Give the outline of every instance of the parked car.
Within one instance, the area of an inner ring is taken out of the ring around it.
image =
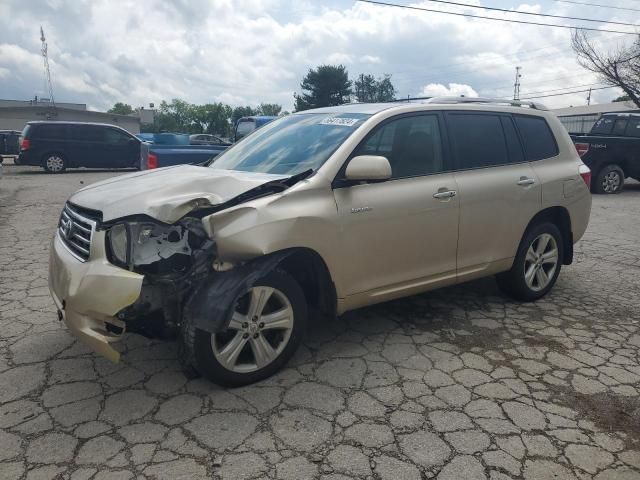
[[[618,113],[602,114],[589,133],[585,135],[572,135],[572,139],[583,161],[593,172],[593,178],[592,189],[594,193],[611,194],[619,193],[623,190],[625,178],[634,178],[640,181],[640,114]]]
[[[199,163],[209,160],[228,147],[225,146],[189,146],[189,136],[185,134],[162,133],[154,134],[151,141],[143,140],[116,126],[106,124],[52,121],[28,122],[22,133],[17,164],[41,166],[49,173],[62,173],[68,168],[82,167],[95,168],[127,168],[150,169],[169,165]]]
[[[261,127],[278,118],[277,116],[251,116],[240,118],[236,123],[234,131],[234,143]]]
[[[100,353],[116,361],[120,354],[110,346],[127,332],[177,334],[184,365],[223,385],[242,385],[263,379],[282,367],[298,347],[312,311],[331,316],[369,305],[491,275],[505,293],[523,302],[542,298],[554,285],[562,267],[573,262],[573,246],[584,234],[591,210],[590,175],[558,118],[538,105],[478,99],[437,98],[424,103],[356,104],[298,112],[266,125],[206,165],[173,167],[125,175],[88,186],[69,197],[53,239],[49,270],[49,287],[61,317],[72,332]]]
[[[29,121],[22,132],[18,163],[22,165],[42,166],[48,173],[62,173],[68,168],[78,167],[101,168],[140,168],[140,140],[122,128],[113,125],[92,123],[53,121]]]
[[[229,146],[232,144],[224,140],[217,136],[209,134],[194,134],[190,136],[190,145],[212,145]]]
[[[19,151],[19,140],[20,132],[13,130],[0,130],[0,155],[18,155]]]

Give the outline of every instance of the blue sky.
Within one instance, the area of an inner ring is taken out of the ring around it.
[[[176,97],[195,103],[221,101],[235,105],[273,102],[292,109],[292,96],[308,69],[326,63],[345,65],[353,78],[360,73],[391,74],[399,96],[457,94],[511,97],[516,64],[522,66],[522,97],[599,86],[598,78],[578,66],[570,47],[570,30],[511,24],[369,5],[348,0],[182,0],[170,2],[155,0],[20,0],[3,0],[0,4],[0,18],[9,19],[0,30],[0,98],[27,99],[44,95],[43,69],[39,49],[39,24],[43,25],[48,38],[51,68],[56,100],[86,103],[93,109],[104,110],[119,100],[137,107]],[[465,3],[526,11],[606,19],[640,24],[640,12],[576,5],[549,0],[527,3],[504,0],[456,0]],[[427,2],[395,2],[442,10],[473,13],[506,18],[522,18],[513,13],[504,14]],[[539,99],[553,108],[586,103],[585,93]],[[611,49],[635,37],[594,32],[593,38],[600,47]],[[593,91],[592,102],[607,102],[621,93],[615,89]],[[640,3],[633,0],[582,0],[640,9]],[[532,17],[541,22],[570,24],[566,21]],[[602,28],[632,30],[610,25]]]

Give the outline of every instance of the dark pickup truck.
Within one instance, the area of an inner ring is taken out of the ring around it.
[[[582,160],[592,170],[592,192],[597,193],[614,194],[622,191],[625,178],[634,178],[640,181],[640,114],[622,113],[602,114],[589,133],[584,135],[570,135]]]

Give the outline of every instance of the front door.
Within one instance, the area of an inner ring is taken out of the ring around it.
[[[392,178],[384,182],[365,182],[355,185],[338,186],[334,191],[342,229],[344,250],[342,283],[344,287],[344,296],[361,295],[365,298],[383,300],[425,290],[431,286],[455,283],[459,201],[456,195],[457,187],[441,142],[440,115],[432,113],[398,117],[387,120],[371,132],[356,149],[350,158],[359,155],[381,155],[387,157],[392,167]]]

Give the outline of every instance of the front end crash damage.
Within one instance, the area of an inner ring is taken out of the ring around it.
[[[177,334],[183,322],[189,322],[193,326],[211,333],[224,330],[227,326],[237,299],[258,280],[291,254],[287,250],[232,264],[219,260],[216,245],[211,231],[205,230],[202,219],[206,216],[245,202],[283,191],[311,173],[305,173],[288,179],[271,182],[250,190],[220,205],[190,201],[196,208],[174,224],[169,225],[154,220],[147,216],[139,216],[113,221],[103,227],[107,230],[107,257],[111,263],[144,276],[140,295],[134,303],[118,312],[117,318],[123,322],[127,331],[134,332],[150,337],[171,337]]]

